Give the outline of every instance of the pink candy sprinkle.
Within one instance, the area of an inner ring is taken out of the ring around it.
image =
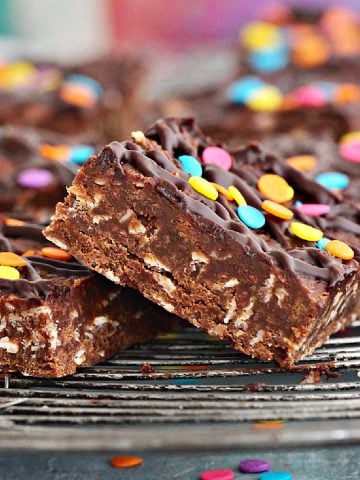
[[[301,204],[296,207],[297,210],[303,214],[307,216],[316,217],[325,214],[329,213],[330,209],[330,206],[325,204]]]
[[[35,169],[30,169],[24,170],[20,172],[17,178],[17,184],[24,188],[36,189],[45,187],[51,183],[54,179],[54,175],[49,171],[45,169],[37,168],[33,168]]]
[[[323,106],[327,103],[326,96],[323,90],[319,88],[312,86],[305,86],[295,90],[294,95],[295,101],[299,107],[319,107]]]
[[[201,480],[233,480],[234,478],[234,473],[232,470],[228,469],[220,469],[216,470],[210,470],[202,472],[201,476]]]
[[[215,146],[205,148],[202,154],[202,160],[204,164],[214,164],[226,170],[230,170],[232,163],[232,159],[229,153],[223,149]]]
[[[350,141],[346,142],[341,145],[340,144],[339,152],[342,158],[346,160],[347,161],[354,163],[360,163],[360,143],[358,139],[357,141],[350,142]]]

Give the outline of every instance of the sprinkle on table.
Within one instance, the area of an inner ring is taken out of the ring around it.
[[[0,252],[0,265],[5,266],[19,267],[26,266],[27,264],[25,260],[20,256],[12,252]]]
[[[222,168],[227,171],[231,169],[232,163],[232,157],[227,151],[222,148],[215,146],[206,147],[202,153],[202,160],[204,164],[213,164],[218,166]]]
[[[43,188],[47,186],[53,182],[54,176],[49,170],[37,168],[27,169],[20,172],[17,178],[17,184],[24,188],[34,189]]]
[[[0,279],[13,280],[18,280],[20,277],[20,273],[16,268],[9,266],[0,266]]]
[[[313,170],[316,166],[317,162],[316,158],[312,155],[299,155],[295,156],[289,157],[286,159],[286,163],[298,170],[305,171],[309,171]]]
[[[292,219],[294,214],[291,210],[284,206],[278,203],[274,202],[270,200],[266,200],[262,202],[262,206],[263,210],[279,218],[286,220],[290,220]]]
[[[315,242],[319,240],[323,237],[323,232],[309,225],[299,222],[293,222],[290,224],[290,228],[291,232],[299,238],[308,241]]]
[[[179,155],[178,159],[186,173],[192,176],[196,176],[201,177],[202,175],[202,168],[201,164],[196,158],[191,155]]]
[[[45,257],[55,260],[62,261],[68,261],[72,260],[72,256],[66,251],[62,249],[55,247],[45,247],[41,249],[40,254]]]
[[[132,456],[115,456],[110,459],[110,463],[112,467],[117,468],[129,468],[136,467],[142,464],[144,460],[140,457]]]
[[[266,472],[259,475],[259,480],[292,480],[293,478],[291,474],[292,473],[286,472],[274,471],[272,472]]]
[[[189,178],[188,182],[195,191],[196,191],[205,197],[215,201],[218,197],[218,192],[214,186],[204,178],[197,176],[193,176]]]
[[[278,420],[267,420],[258,422],[254,424],[253,424],[252,428],[259,430],[276,429],[280,429],[284,428],[284,420],[280,420],[276,419]]]
[[[235,475],[234,476],[234,471],[229,469],[212,469],[214,470],[209,470],[201,472],[201,480],[233,480]]]
[[[354,252],[351,247],[344,242],[339,240],[330,240],[330,241],[326,243],[325,248],[326,251],[332,255],[343,260],[350,260],[354,258]]]
[[[239,467],[239,471],[243,473],[258,473],[267,472],[271,467],[270,463],[264,460],[260,459],[245,459],[240,462]]]
[[[258,181],[257,186],[259,190],[264,196],[273,201],[277,203],[284,203],[289,201],[293,198],[294,194],[294,190],[290,186],[284,178],[276,174],[265,174],[260,177]]]
[[[244,197],[240,191],[234,186],[229,186],[227,190],[232,198],[236,203],[239,206],[243,206],[247,205],[247,203]]]
[[[243,206],[239,206],[237,209],[237,213],[241,221],[251,229],[260,229],[265,225],[266,221],[265,217],[262,212],[254,207],[247,205]]]

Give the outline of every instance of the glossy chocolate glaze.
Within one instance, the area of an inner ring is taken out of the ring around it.
[[[204,218],[216,228],[220,227],[227,230],[244,248],[261,256],[263,260],[280,266],[292,272],[327,282],[332,286],[359,268],[357,262],[344,262],[290,235],[287,228],[289,223],[285,221],[280,221],[267,215],[265,228],[257,231],[252,230],[239,220],[235,210],[237,206],[220,195],[217,201],[212,201],[195,192],[187,182],[189,177],[175,158],[182,154],[191,154],[200,160],[202,152],[207,146],[215,144],[202,134],[193,119],[181,119],[171,118],[157,121],[145,134],[148,140],[141,145],[128,141],[120,143],[114,142],[104,149],[100,156],[102,162],[101,166],[105,171],[115,159],[120,167],[118,174],[122,174],[121,164],[130,164],[143,175],[154,178],[163,194],[167,192],[164,185],[168,182],[177,187],[178,191],[175,196],[172,189],[168,191],[169,198],[178,202],[188,211]],[[232,152],[234,162],[230,172],[214,165],[203,165],[203,177],[224,186],[235,185],[243,194],[249,205],[260,208],[263,197],[256,187],[257,180],[264,172],[274,172],[284,177],[294,187],[299,198],[307,201],[311,199],[334,206],[337,215],[328,219],[312,219],[312,223],[323,222],[323,230],[339,225],[339,228],[346,228],[355,234],[360,233],[359,226],[351,216],[359,214],[348,205],[342,210],[341,199],[306,177],[300,176],[298,171],[284,164],[274,156],[266,154],[256,144]],[[295,217],[300,221],[310,222],[299,214],[294,209]],[[351,212],[345,220],[341,216],[349,211]]]
[[[23,298],[42,297],[47,295],[50,291],[52,286],[57,279],[65,279],[83,277],[92,274],[88,269],[76,261],[67,262],[55,260],[38,255],[23,257],[27,265],[19,268],[20,272],[21,278],[17,280],[12,280],[0,279],[0,292],[9,294],[11,293],[16,294]],[[21,240],[34,244],[34,248],[40,248],[51,245],[42,234],[42,227],[38,225],[29,223],[22,226],[7,226],[0,221],[0,251],[7,251],[19,254],[24,253],[19,251],[16,245],[16,241]]]

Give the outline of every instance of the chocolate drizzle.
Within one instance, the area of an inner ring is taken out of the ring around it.
[[[116,160],[122,172],[122,164],[130,164],[143,175],[154,178],[158,189],[171,200],[180,202],[188,211],[205,219],[216,227],[220,226],[228,231],[245,249],[249,248],[262,256],[265,261],[279,265],[290,271],[335,285],[347,275],[355,272],[359,268],[356,262],[345,263],[316,248],[308,247],[309,243],[296,239],[288,233],[288,222],[279,220],[268,215],[265,227],[259,231],[252,230],[240,221],[235,211],[236,206],[220,195],[217,201],[212,201],[195,192],[187,182],[189,176],[182,169],[176,158],[182,154],[190,154],[200,160],[203,149],[215,144],[199,130],[193,119],[181,119],[171,118],[158,121],[145,132],[146,139],[143,145],[128,141],[120,143],[114,142],[104,149],[100,156],[110,162]],[[306,219],[294,209],[295,217],[300,221],[311,224],[327,232],[336,226],[357,235],[360,227],[352,218],[359,213],[352,206],[346,205],[343,210],[337,196],[273,156],[266,153],[255,143],[246,147],[233,151],[234,165],[230,171],[226,171],[214,165],[203,165],[203,178],[226,187],[234,185],[241,191],[249,205],[260,208],[263,197],[256,187],[258,178],[264,173],[271,172],[282,176],[294,187],[299,200],[330,204],[334,211],[334,216]]]
[[[21,274],[21,278],[17,280],[12,280],[0,279],[0,292],[10,294],[16,294],[23,298],[44,297],[49,293],[56,278],[67,278],[88,276],[90,272],[87,268],[76,261],[66,262],[55,260],[38,255],[23,257],[28,265],[19,268]],[[0,222],[0,251],[10,251],[19,254],[24,253],[18,250],[17,243],[19,240],[29,243],[33,242],[34,246],[40,248],[51,245],[42,234],[42,227],[38,225],[29,223],[22,226],[8,226]]]

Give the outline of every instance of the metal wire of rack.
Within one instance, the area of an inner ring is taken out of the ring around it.
[[[75,375],[63,379],[49,380],[12,375],[0,391],[0,449],[90,450],[129,449],[209,450],[215,449],[253,448],[271,446],[297,446],[354,443],[360,442],[360,381],[358,371],[360,364],[360,321],[331,339],[321,348],[290,371],[285,371],[273,364],[257,361],[236,352],[226,342],[215,341],[197,329],[189,328],[180,333],[161,337],[150,343],[127,350],[105,364],[82,369]],[[281,419],[276,428],[262,428],[262,422]]]

